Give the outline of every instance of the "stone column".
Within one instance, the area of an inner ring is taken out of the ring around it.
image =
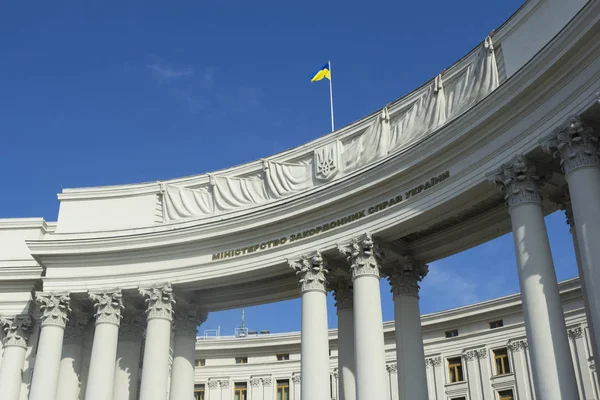
[[[396,353],[397,357],[398,387],[399,400],[428,399],[428,394],[424,352],[419,303],[419,282],[428,274],[428,266],[414,261],[400,263],[389,271],[389,281],[392,288],[394,305],[395,325]]]
[[[83,356],[85,333],[89,318],[88,314],[77,309],[72,311],[68,322],[65,329],[65,334],[59,370],[58,381],[58,385],[56,395],[56,399],[65,400],[78,400],[80,396],[81,380],[81,372],[83,361]]]
[[[145,325],[145,317],[142,311],[134,307],[129,307],[123,310],[123,317],[120,324],[115,369],[113,395],[113,400],[137,400],[138,394],[139,369],[143,336],[143,332]]]
[[[348,246],[338,246],[339,251],[346,256],[351,268],[354,296],[354,317],[356,381],[357,400],[385,400],[389,399],[385,354],[380,289],[379,285],[380,275],[380,256],[369,233],[360,238],[352,240]]]
[[[148,288],[140,288],[138,292],[145,297],[147,318],[146,336],[140,392],[140,399],[147,400],[165,400],[168,388],[170,338],[173,316],[173,307],[175,303],[170,282],[165,284],[154,284]]]
[[[354,324],[353,301],[353,295],[351,281],[342,278],[333,285],[333,295],[336,301],[337,314],[338,318],[338,366],[339,388],[339,400],[356,400],[355,364],[354,343]]]
[[[316,252],[313,256],[303,256],[299,261],[288,261],[290,266],[295,270],[300,279],[302,310],[301,333],[301,400],[330,400],[327,388],[329,387],[329,349],[326,293],[325,262],[320,253]]]
[[[542,141],[542,146],[545,151],[560,159],[561,164],[568,186],[573,215],[572,223],[574,227],[581,267],[580,272],[590,318],[588,323],[593,336],[592,346],[595,353],[598,349],[600,338],[600,268],[600,247],[597,242],[600,235],[600,149],[599,142],[591,127],[584,124],[578,116],[572,116],[563,124],[555,129],[551,135]]]
[[[543,400],[578,399],[578,394],[574,371],[567,337],[563,311],[541,204],[540,178],[534,164],[522,155],[511,162],[502,166],[496,175],[490,178],[494,182],[502,185],[509,208],[512,226],[525,324],[530,350],[536,397]]]
[[[29,395],[29,400],[40,400],[55,399],[58,385],[58,379],[65,328],[70,310],[70,298],[68,293],[47,293],[37,292],[35,296],[41,312],[41,327],[38,344],[34,370]]]
[[[3,328],[4,332],[3,345],[4,350],[2,361],[0,365],[0,392],[3,400],[19,400],[20,396],[22,381],[22,373],[27,347],[27,342],[32,331],[33,325],[32,318],[28,315],[21,315],[12,317],[4,317],[0,318],[0,324]]]
[[[106,290],[95,293],[89,293],[90,299],[94,302],[94,306],[96,310],[95,317],[95,327],[89,368],[86,389],[85,400],[112,400],[114,382],[116,357],[118,341],[118,334],[123,308],[122,294],[120,289],[110,291]]]
[[[174,324],[175,330],[173,359],[169,399],[172,400],[187,400],[193,398],[194,386],[195,362],[195,350],[197,331],[198,326],[205,322],[208,316],[206,312],[196,304],[185,303],[180,300],[175,309],[175,315]]]

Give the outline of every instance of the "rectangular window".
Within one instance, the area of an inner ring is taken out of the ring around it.
[[[234,400],[247,400],[247,385],[244,381],[244,383],[235,383],[234,388]]]
[[[289,387],[289,380],[277,380],[276,392],[277,396],[276,395],[276,400],[290,400]]]
[[[503,320],[496,320],[498,321],[493,321],[489,323],[490,327],[490,329],[493,329],[503,327]]]
[[[287,354],[277,354],[276,356],[278,361],[289,360],[289,353]]]
[[[458,329],[453,330],[447,331],[445,333],[445,337],[448,338],[454,337],[458,336]]]
[[[248,358],[246,357],[236,357],[235,359],[235,363],[238,364],[247,364],[248,362]]]
[[[195,384],[194,387],[194,400],[205,400],[205,385],[203,384]]]
[[[196,367],[202,367],[206,365],[206,360],[204,359],[197,359],[196,362]]]
[[[512,389],[508,389],[510,390],[505,390],[498,392],[499,398],[499,400],[514,400],[514,397]]]
[[[454,357],[456,358],[451,358],[446,361],[448,361],[448,365],[449,379],[451,383],[464,381],[463,375],[462,362],[460,357]]]
[[[496,371],[496,375],[502,375],[510,373],[510,366],[506,347],[501,349],[494,350],[494,359]]]

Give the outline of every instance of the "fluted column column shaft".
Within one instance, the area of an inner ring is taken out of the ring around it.
[[[5,336],[3,339],[3,353],[2,362],[0,365],[0,393],[3,400],[19,400],[21,391],[22,381],[22,373],[27,347],[27,342],[33,326],[33,322],[29,316],[18,316],[16,317],[0,319],[0,326],[2,326],[5,332]]]
[[[326,293],[325,263],[318,251],[314,256],[304,256],[298,261],[291,261],[290,265],[300,278],[302,311],[301,324],[301,400],[329,400],[329,350]]]
[[[169,370],[169,359],[170,337],[174,303],[173,292],[170,284],[154,285],[149,288],[140,288],[140,293],[146,298],[147,308],[147,322],[146,335],[140,392],[140,400],[164,400],[167,394]]]
[[[428,400],[427,376],[425,362],[419,303],[419,283],[428,271],[428,267],[414,262],[405,262],[394,269],[389,279],[392,287],[394,306],[398,385],[399,400]]]
[[[57,392],[59,370],[61,358],[65,327],[68,319],[70,300],[68,293],[57,294],[53,293],[42,293],[38,292],[36,295],[36,300],[40,306],[42,314],[41,319],[41,328],[38,343],[34,370],[29,395],[29,400],[54,400]]]
[[[339,400],[356,400],[356,389],[355,372],[356,370],[354,348],[354,321],[353,298],[352,290],[350,282],[343,281],[337,284],[334,288],[334,296],[336,300],[338,323],[338,358]]]
[[[169,396],[169,400],[187,400],[193,398],[194,386],[194,378],[195,368],[194,364],[197,327],[206,320],[207,314],[196,306],[191,304],[182,305],[178,305],[175,312],[176,316],[174,321],[175,331],[173,359]]]
[[[121,316],[123,307],[121,290],[115,290],[113,291],[104,291],[97,293],[90,293],[89,295],[96,309],[96,318],[93,342],[87,381],[86,388],[85,400],[112,400],[115,370],[115,365]]]
[[[501,168],[501,172],[496,176],[495,181],[501,183],[506,194],[511,220],[526,331],[530,349],[534,382],[537,398],[547,400],[575,399],[579,398],[567,335],[563,311],[541,204],[541,194],[538,183],[540,179],[533,163],[523,157],[519,157]]]
[[[341,253],[347,256],[352,274],[353,293],[355,348],[356,376],[356,392],[358,400],[389,399],[389,383],[387,377],[384,342],[380,287],[379,286],[380,275],[379,254],[374,246],[372,238],[368,234],[363,238],[354,240],[347,246],[340,246],[339,249]]]
[[[600,344],[600,247],[597,242],[600,237],[600,148],[598,138],[594,136],[592,128],[583,123],[578,116],[572,116],[563,124],[555,129],[553,133],[541,143],[544,150],[555,155],[560,160],[568,185],[573,217],[572,225],[575,229],[575,235],[580,257],[582,285],[585,289],[584,294],[589,311],[591,331],[593,335],[593,348],[595,352]]]

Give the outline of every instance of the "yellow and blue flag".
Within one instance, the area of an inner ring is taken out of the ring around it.
[[[328,63],[324,65],[320,68],[320,69],[311,75],[311,82],[314,82],[319,81],[325,78],[331,80],[331,76],[329,63]]]

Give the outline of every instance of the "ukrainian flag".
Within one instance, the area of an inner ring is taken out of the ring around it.
[[[312,75],[311,82],[314,82],[319,81],[325,78],[331,80],[331,76],[329,63],[327,63]]]

